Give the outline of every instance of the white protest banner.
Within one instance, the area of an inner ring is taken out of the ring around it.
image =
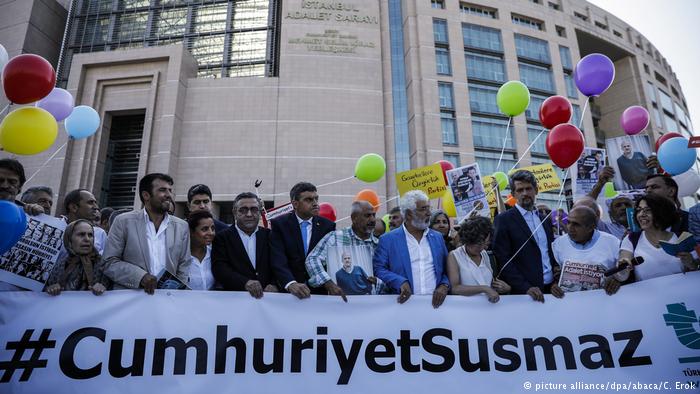
[[[22,238],[6,253],[0,256],[0,280],[24,288],[35,291],[41,291],[44,287],[54,266],[58,259],[63,243],[63,233],[67,224],[61,219],[42,214],[37,216],[28,216],[28,225]]]
[[[395,296],[351,296],[346,304],[337,296],[315,296],[301,301],[288,294],[266,294],[260,301],[243,292],[158,291],[152,296],[136,290],[113,291],[97,297],[87,292],[66,292],[56,297],[34,292],[3,292],[0,297],[0,392],[5,393],[265,393],[429,393],[439,391],[478,393],[518,393],[539,391],[588,393],[608,390],[650,392],[657,386],[666,391],[697,392],[700,364],[698,324],[700,271],[658,278],[622,287],[613,297],[600,290],[569,293],[561,300],[546,296],[544,303],[534,302],[527,296],[505,296],[496,304],[489,303],[484,296],[448,296],[441,308],[433,309],[430,296],[413,296],[406,304],[398,304]]]

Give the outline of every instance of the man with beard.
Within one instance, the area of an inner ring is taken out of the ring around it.
[[[157,285],[157,276],[166,270],[184,283],[188,283],[188,272],[191,261],[189,227],[186,222],[167,213],[173,203],[173,179],[167,174],[154,173],[144,176],[139,183],[139,195],[144,208],[119,215],[112,223],[103,258],[105,262],[105,274],[113,280],[115,289],[132,289],[143,288],[146,293],[153,295]]]
[[[555,274],[559,268],[552,253],[552,243],[554,239],[551,221],[541,219],[536,208],[535,200],[538,191],[536,178],[530,171],[518,170],[510,177],[510,186],[513,196],[517,201],[515,208],[500,214],[495,218],[495,230],[493,244],[493,251],[499,262],[504,265],[501,271],[504,280],[511,286],[513,294],[529,294],[535,301],[544,302],[544,294],[551,294],[558,298],[563,297],[564,293],[556,284]]]
[[[642,152],[633,152],[631,142],[628,138],[624,138],[621,144],[622,155],[617,158],[617,164],[620,171],[620,175],[625,183],[629,186],[629,189],[644,189],[647,176],[652,174],[651,170],[647,166],[647,158]]]
[[[403,216],[402,218],[400,207],[396,207],[392,208],[389,213],[390,216],[389,221],[389,229],[390,231],[400,227],[402,225],[403,221]]]
[[[371,204],[366,201],[356,201],[352,203],[351,214],[352,226],[347,228],[328,233],[316,246],[306,259],[305,265],[310,278],[308,283],[313,287],[323,287],[327,290],[329,295],[339,295],[347,302],[346,294],[342,288],[332,281],[326,269],[330,253],[337,253],[337,248],[343,248],[347,249],[355,247],[359,250],[364,247],[370,259],[379,241],[373,234],[376,220],[375,211]],[[376,284],[376,278],[368,277],[368,281]]]
[[[400,206],[404,221],[403,226],[381,237],[373,258],[373,266],[375,275],[381,280],[395,293],[399,293],[398,302],[403,303],[407,301],[412,294],[423,295],[432,295],[432,306],[437,309],[444,301],[449,289],[449,281],[447,277],[445,268],[447,256],[447,250],[442,234],[429,228],[431,210],[428,196],[423,191],[413,190],[406,193],[401,199]]]

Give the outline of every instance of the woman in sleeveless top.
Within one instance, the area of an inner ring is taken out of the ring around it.
[[[510,286],[502,280],[493,277],[492,263],[486,251],[493,233],[493,228],[489,219],[484,217],[474,217],[463,222],[460,227],[459,234],[462,245],[449,254],[447,262],[447,273],[452,287],[451,294],[469,296],[483,293],[487,296],[489,301],[493,303],[498,302],[500,294],[507,294],[510,290]]]

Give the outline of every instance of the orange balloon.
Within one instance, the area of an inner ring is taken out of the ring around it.
[[[507,200],[506,198],[505,204],[509,206],[515,206],[516,202],[517,204],[517,200],[516,198],[509,194]]]
[[[370,203],[376,210],[380,205],[380,201],[379,197],[375,191],[370,189],[363,189],[356,195],[354,201],[366,201]]]

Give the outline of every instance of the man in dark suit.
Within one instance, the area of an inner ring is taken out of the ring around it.
[[[269,238],[270,230],[258,226],[262,209],[262,202],[254,193],[244,192],[235,197],[233,208],[233,213],[235,220],[235,224],[222,232],[216,234],[212,248],[212,272],[217,282],[221,284],[225,290],[242,291],[248,291],[254,298],[261,298],[264,292],[277,292],[278,290],[273,279],[270,267]]]
[[[540,218],[537,211],[535,201],[538,192],[536,179],[530,171],[519,170],[510,177],[510,186],[512,194],[517,200],[515,208],[498,215],[495,220],[495,230],[493,244],[493,251],[499,262],[505,265],[501,270],[503,278],[511,287],[514,294],[527,294],[537,301],[544,302],[544,294],[551,294],[558,298],[563,297],[564,293],[557,285],[555,277],[558,273],[558,266],[552,251],[553,234],[551,220]]]
[[[213,214],[212,209],[212,193],[209,187],[203,184],[198,184],[191,186],[187,193],[188,205],[187,205],[189,212],[194,212],[198,210],[206,210]],[[222,233],[231,226],[223,222],[215,218],[214,217],[215,233]]]
[[[300,182],[293,186],[290,192],[290,196],[294,211],[271,221],[271,265],[275,276],[280,286],[300,299],[310,297],[311,291],[306,284],[309,278],[305,265],[306,256],[327,233],[335,230],[335,223],[319,216],[318,194],[315,185],[305,182]],[[316,288],[313,293],[326,294],[324,288]]]

